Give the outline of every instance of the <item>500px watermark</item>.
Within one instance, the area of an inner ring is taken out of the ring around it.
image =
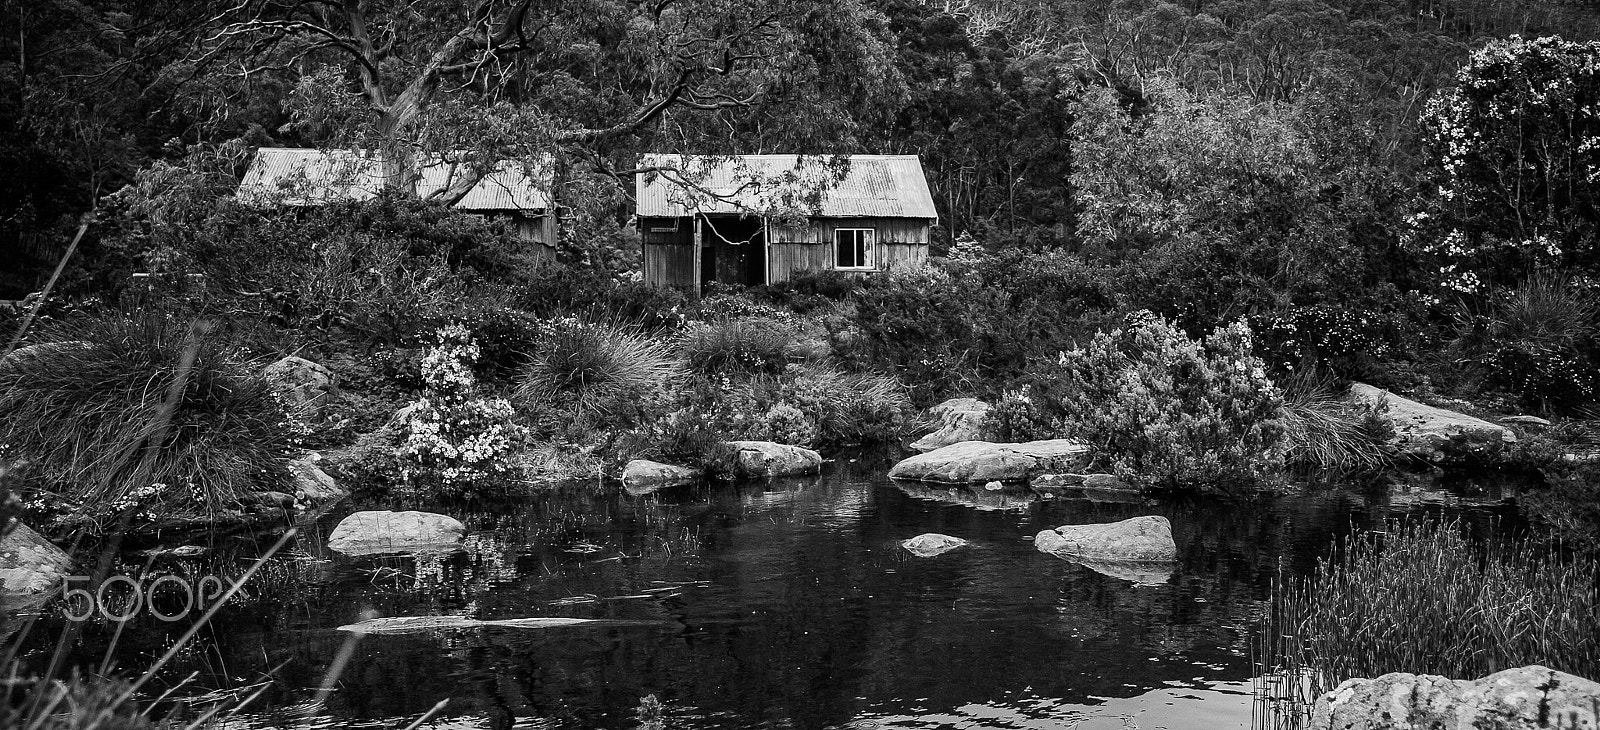
[[[113,575],[96,587],[88,586],[92,579],[82,575],[64,576],[61,588],[62,616],[71,621],[87,621],[98,613],[101,618],[116,622],[125,622],[137,616],[142,609],[158,620],[170,622],[181,620],[197,610],[203,612],[229,595],[236,585],[219,576],[206,575],[193,582],[186,576],[167,574],[158,576],[143,576],[137,579],[126,575]]]

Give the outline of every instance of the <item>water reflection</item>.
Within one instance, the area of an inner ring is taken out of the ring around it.
[[[1018,494],[910,488],[884,479],[891,455],[866,453],[843,456],[820,477],[733,486],[684,487],[636,496],[590,484],[552,490],[509,508],[456,515],[472,528],[464,550],[455,554],[347,559],[327,554],[313,530],[255,601],[222,614],[206,646],[173,676],[198,668],[218,686],[278,669],[279,686],[246,724],[281,727],[319,683],[345,637],[333,629],[369,616],[451,615],[487,620],[556,616],[640,623],[519,630],[491,626],[364,638],[337,690],[309,722],[313,727],[401,726],[449,697],[439,727],[637,728],[640,698],[660,697],[666,726],[684,728],[1012,727],[1249,727],[1247,631],[1261,611],[1274,575],[1303,573],[1352,522],[1370,522],[1396,509],[1455,510],[1474,505],[1435,500],[1413,503],[1359,490],[1319,488],[1254,503],[1101,501],[1067,496],[1045,500]],[[1033,549],[1033,534],[1062,524],[1117,521],[1146,513],[1170,519],[1181,561],[1153,570],[1066,561]],[[911,557],[900,541],[928,531],[952,535],[972,544],[930,560]],[[118,648],[132,659],[183,627],[137,623]],[[984,509],[1007,495],[1025,502]]]

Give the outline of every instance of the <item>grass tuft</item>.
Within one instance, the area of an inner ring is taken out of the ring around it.
[[[699,373],[755,372],[780,373],[789,363],[803,360],[808,354],[793,326],[772,319],[760,318],[720,318],[713,321],[690,326],[681,336],[679,346],[690,368]]]
[[[556,420],[579,427],[636,423],[642,415],[643,406],[678,376],[681,369],[669,346],[619,326],[567,318],[546,323],[522,371],[517,392],[520,407],[535,414],[535,418],[545,422]]]
[[[43,333],[44,343],[12,353],[0,366],[0,458],[28,463],[29,485],[43,508],[102,519],[135,504],[154,514],[189,514],[226,508],[250,491],[285,490],[289,477],[282,463],[289,452],[283,411],[252,364],[227,343],[200,327],[153,313],[130,317],[112,314],[63,325]]]
[[[1504,669],[1537,664],[1586,677],[1600,674],[1600,579],[1592,563],[1561,559],[1524,542],[1507,540],[1476,544],[1464,535],[1464,527],[1457,521],[1408,523],[1389,521],[1384,530],[1351,537],[1307,577],[1276,586],[1271,611],[1257,637],[1260,676],[1268,678],[1258,689],[1259,699],[1278,709],[1276,715],[1303,718],[1314,699],[1346,679],[1402,672],[1435,674],[1453,678],[1478,678]]]
[[[1308,374],[1284,382],[1284,419],[1287,463],[1292,466],[1350,471],[1377,471],[1392,464],[1391,455],[1386,447],[1390,429],[1375,406],[1350,402],[1332,380]]]

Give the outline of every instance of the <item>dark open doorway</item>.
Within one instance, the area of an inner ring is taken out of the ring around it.
[[[706,216],[702,233],[703,244],[701,274],[702,285],[712,281],[747,286],[766,284],[766,244],[764,220],[758,217]]]

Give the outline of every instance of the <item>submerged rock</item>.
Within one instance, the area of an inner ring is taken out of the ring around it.
[[[1443,448],[1451,442],[1458,442],[1467,449],[1492,452],[1516,441],[1516,435],[1506,427],[1457,412],[1420,403],[1364,383],[1352,383],[1349,393],[1351,399],[1362,404],[1387,404],[1384,416],[1394,430],[1390,445],[1402,454],[1429,461],[1438,461],[1446,457]]]
[[[623,470],[622,479],[625,490],[632,495],[644,495],[663,488],[692,484],[702,479],[704,475],[702,470],[639,459],[628,461]]]
[[[1160,563],[1176,561],[1177,551],[1168,519],[1160,516],[1141,516],[1117,522],[1062,526],[1055,529],[1040,531],[1035,538],[1035,546],[1040,551],[1075,559],[1130,563]]]
[[[292,414],[305,420],[316,420],[322,417],[326,409],[332,402],[335,382],[333,373],[327,368],[319,364],[297,356],[287,356],[268,365],[262,373],[272,391]]]
[[[727,442],[736,450],[734,469],[735,475],[742,478],[759,478],[819,473],[823,460],[819,453],[810,449],[767,441],[756,441],[744,440]]]
[[[904,549],[919,557],[932,557],[968,545],[968,541],[951,536],[937,533],[925,533],[904,541],[901,544]]]
[[[1087,465],[1091,457],[1090,446],[1071,440],[1059,439],[1020,443],[995,443],[983,441],[964,441],[911,457],[897,463],[889,472],[890,478],[953,484],[986,483],[991,481],[1026,482],[1035,475],[1051,472],[1066,472],[1079,471]]]
[[[1350,679],[1317,699],[1312,717],[1311,730],[1533,730],[1537,728],[1583,729],[1592,730],[1600,726],[1600,683],[1535,664],[1498,672],[1477,680],[1452,680],[1441,676],[1392,673],[1373,679]]]
[[[13,520],[8,526],[0,524],[0,531],[6,532],[0,539],[0,605],[10,606],[27,603],[44,597],[61,587],[63,577],[71,572],[74,562],[64,551],[24,524]]]
[[[328,548],[349,555],[362,555],[393,552],[433,551],[449,551],[459,549],[466,533],[464,525],[454,518],[433,513],[414,511],[362,511],[347,516],[335,527],[328,540]]]
[[[981,438],[982,425],[992,407],[986,402],[972,398],[954,398],[930,407],[926,414],[927,418],[936,425],[936,430],[912,443],[911,448],[924,452],[964,441],[977,440]]]

